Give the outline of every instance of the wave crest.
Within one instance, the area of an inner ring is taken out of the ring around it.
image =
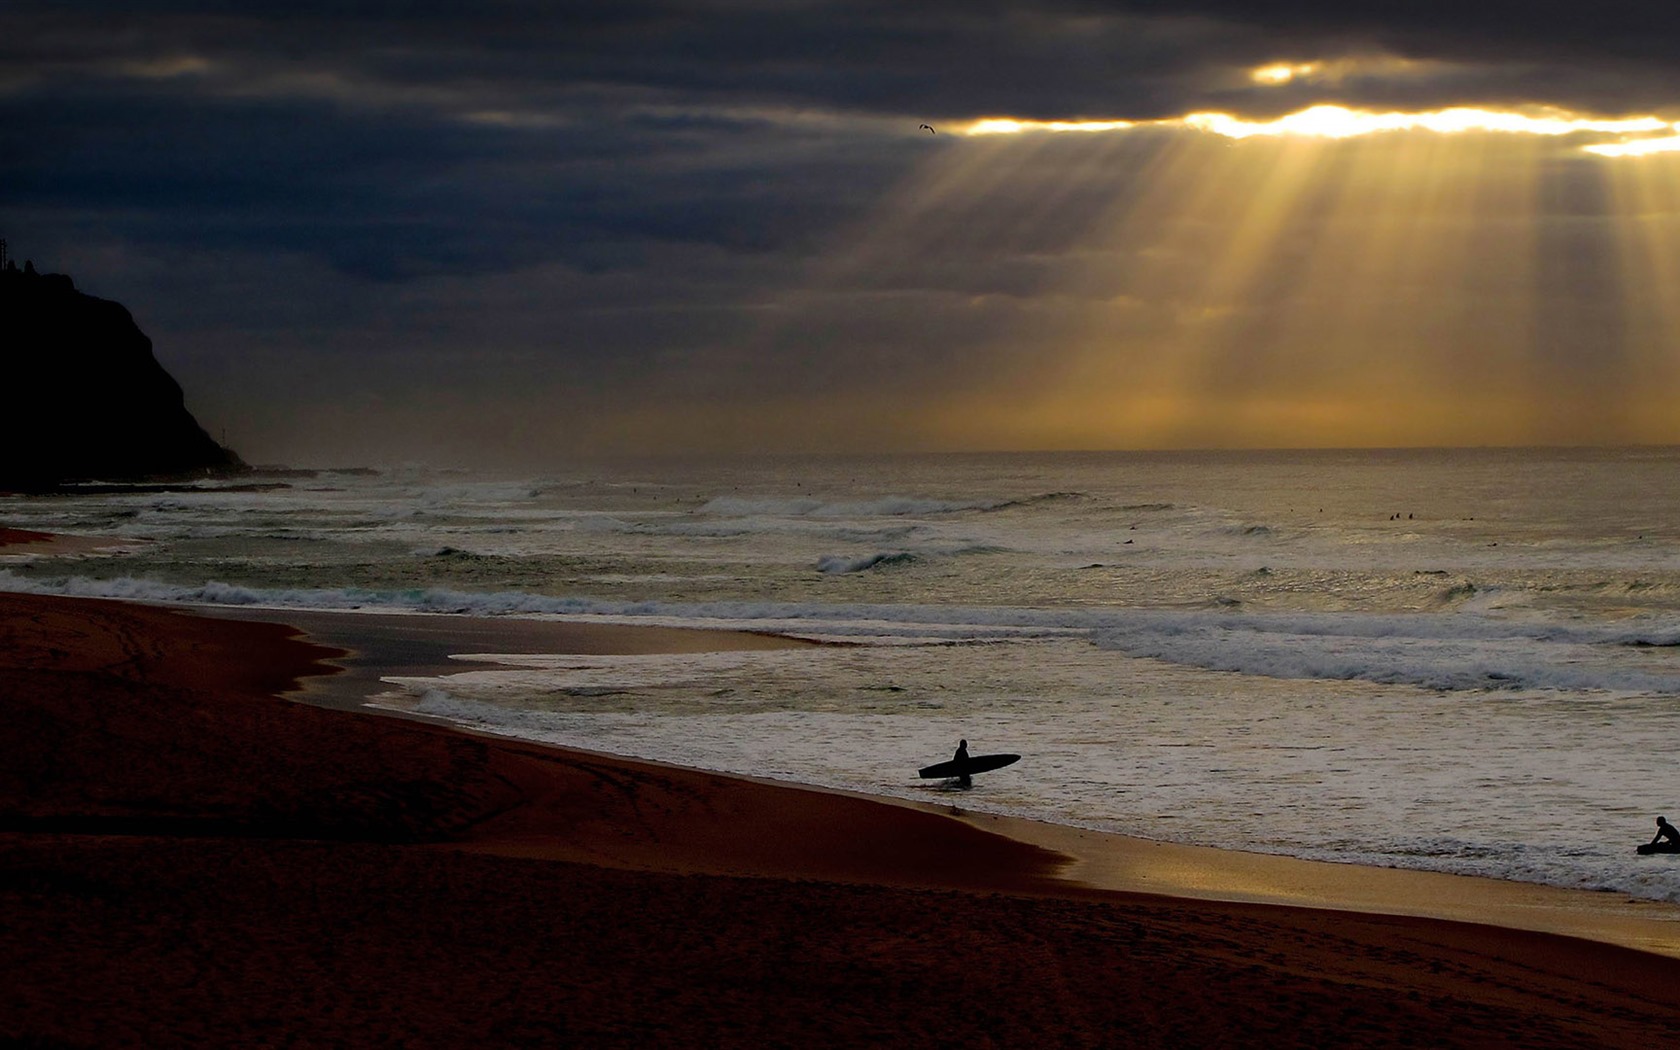
[[[1671,670],[1655,650],[1680,647],[1680,623],[1672,617],[1633,619],[1610,625],[1529,622],[1497,618],[1463,605],[1429,613],[1375,614],[1240,611],[1241,605],[1224,609],[1079,607],[1047,608],[850,603],[610,601],[506,591],[477,593],[444,589],[266,589],[216,582],[188,586],[144,579],[36,578],[0,569],[0,590],[175,603],[334,609],[382,609],[484,616],[592,616],[886,639],[937,638],[958,641],[1078,636],[1124,656],[1257,677],[1356,680],[1445,691],[1558,690],[1680,696],[1680,670]],[[829,556],[819,560],[818,571],[841,575],[914,562],[914,554],[883,552],[861,557]]]
[[[916,556],[906,552],[894,552],[890,553],[878,553],[862,557],[852,558],[840,555],[826,555],[819,558],[816,567],[822,573],[836,575],[856,573],[887,566],[907,565],[916,561]]]

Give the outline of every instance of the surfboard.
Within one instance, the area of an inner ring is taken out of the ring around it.
[[[1665,840],[1657,843],[1642,843],[1636,847],[1637,853],[1641,855],[1664,854],[1680,854],[1680,845]]]
[[[966,761],[954,759],[921,768],[918,772],[919,778],[947,778],[973,774],[996,769],[1012,764],[1022,757],[1018,754],[1004,754],[970,756]]]

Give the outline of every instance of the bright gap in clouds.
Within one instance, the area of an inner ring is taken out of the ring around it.
[[[1250,72],[1251,79],[1256,83],[1275,86],[1285,84],[1297,79],[1310,77],[1320,74],[1324,68],[1324,63],[1314,61],[1301,63],[1278,63],[1257,68]]]
[[[1038,121],[988,117],[956,129],[960,134],[973,135],[1121,131],[1144,127],[1192,129],[1238,140],[1256,137],[1294,137],[1338,139],[1404,131],[1443,133],[1486,132],[1554,137],[1577,135],[1615,136],[1614,140],[1582,146],[1585,151],[1604,156],[1632,156],[1680,149],[1680,126],[1653,116],[1602,119],[1550,108],[1525,111],[1459,107],[1413,112],[1396,111],[1380,112],[1324,103],[1268,120],[1248,120],[1228,113],[1202,112],[1175,118],[1147,121]],[[1666,137],[1649,137],[1662,132],[1671,132]]]

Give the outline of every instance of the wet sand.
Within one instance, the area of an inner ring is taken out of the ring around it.
[[[365,698],[382,690],[381,679],[389,677],[435,677],[493,665],[478,660],[467,664],[456,658],[466,654],[511,654],[630,655],[803,648],[826,644],[760,632],[417,613],[307,610],[195,605],[192,610],[203,616],[291,625],[319,643],[342,652],[331,660],[340,673],[306,678],[293,696],[308,702],[351,710],[363,710]]]
[[[0,776],[0,1033],[23,1045],[602,1045],[719,1046],[937,1044],[1112,1046],[1645,1046],[1671,1022],[1680,961],[1611,944],[1490,925],[1101,889],[1092,849],[1065,837],[1051,850],[997,820],[475,736],[446,728],[279,698],[343,651],[308,644],[285,624],[247,623],[111,602],[5,595],[0,597],[0,727],[9,759]],[[1154,889],[1171,889],[1170,863],[1144,872]],[[1311,887],[1289,889],[1310,903],[1330,895]]]
[[[1680,906],[1613,895],[1427,872],[1352,866],[1160,842],[963,810],[960,795],[952,806],[922,805],[879,798],[883,804],[910,806],[947,817],[957,815],[968,824],[1062,855],[1067,861],[1056,871],[1057,880],[1085,887],[1238,902],[1265,903],[1452,919],[1579,936],[1680,958]],[[306,631],[315,641],[347,651],[332,661],[346,672],[306,679],[296,698],[345,709],[360,709],[364,698],[381,690],[380,676],[427,677],[456,673],[474,667],[451,658],[464,653],[635,654],[808,647],[822,643],[752,632],[437,615],[285,610],[205,609],[206,614],[287,623]]]
[[[0,547],[19,545],[43,543],[51,541],[54,537],[51,533],[11,528],[0,527]]]
[[[68,535],[0,527],[0,562],[17,558],[54,557],[93,554],[118,548],[138,546],[144,542],[114,537]]]

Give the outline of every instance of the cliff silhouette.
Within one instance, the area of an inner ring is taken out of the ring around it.
[[[236,453],[214,441],[185,407],[182,388],[155,359],[150,341],[121,304],[80,293],[66,274],[38,274],[30,264],[21,270],[9,262],[0,268],[0,376],[11,395],[0,417],[0,490],[37,491],[80,480],[153,481],[246,473],[249,469]]]

